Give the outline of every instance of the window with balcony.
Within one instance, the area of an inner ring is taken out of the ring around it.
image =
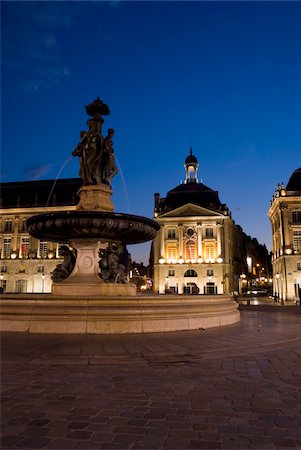
[[[204,253],[205,261],[209,261],[214,260],[215,254],[215,245],[213,244],[206,244],[205,246]]]
[[[48,242],[44,241],[40,241],[39,244],[39,257],[41,258],[45,258],[47,257],[48,249]]]
[[[167,261],[172,262],[172,261],[176,261],[177,257],[177,250],[176,246],[167,246],[166,251],[166,257]]]
[[[9,258],[11,253],[11,238],[4,238],[3,241],[3,248],[2,257],[5,259]]]
[[[25,259],[23,258],[28,258],[29,250],[29,239],[28,237],[26,238],[21,238],[20,251],[19,257]]]
[[[294,251],[300,252],[301,250],[301,231],[294,231],[293,234],[293,247]]]

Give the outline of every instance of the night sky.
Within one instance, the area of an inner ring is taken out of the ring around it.
[[[1,1],[2,40],[1,127],[1,180],[5,182],[56,178],[63,164],[70,156],[80,139],[79,132],[87,129],[84,106],[99,96],[110,107],[111,113],[105,120],[103,133],[110,127],[115,128],[114,147],[120,170],[113,180],[113,200],[116,212],[126,212],[153,217],[153,193],[158,192],[163,196],[185,179],[183,164],[191,145],[199,163],[199,178],[203,183],[219,192],[220,200],[228,205],[234,219],[246,232],[271,249],[271,231],[267,214],[269,203],[278,182],[287,182],[293,170],[300,167],[301,153],[301,2],[145,2],[114,1],[106,2],[19,2]],[[61,178],[78,177],[78,158],[69,159],[60,174]],[[134,259],[147,263],[149,244],[128,247]]]

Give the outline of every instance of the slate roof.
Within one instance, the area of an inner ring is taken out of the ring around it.
[[[38,181],[29,181],[0,183],[0,207],[4,209],[7,208],[46,207],[50,194],[54,184],[55,180],[40,180]],[[62,206],[75,205],[80,201],[77,193],[82,184],[82,180],[79,178],[69,178],[67,179],[58,179],[51,195],[48,206]]]
[[[289,191],[300,191],[301,193],[301,166],[300,168],[296,169],[292,174],[286,187],[286,190]]]

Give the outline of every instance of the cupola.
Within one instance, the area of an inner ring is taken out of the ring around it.
[[[185,183],[198,183],[197,175],[198,167],[199,167],[197,159],[192,153],[192,149],[190,146],[190,153],[185,160],[184,169],[185,167],[186,172],[186,176]]]

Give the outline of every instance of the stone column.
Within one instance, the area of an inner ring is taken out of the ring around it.
[[[184,257],[183,252],[183,225],[179,225],[178,227],[179,231],[179,257]]]

